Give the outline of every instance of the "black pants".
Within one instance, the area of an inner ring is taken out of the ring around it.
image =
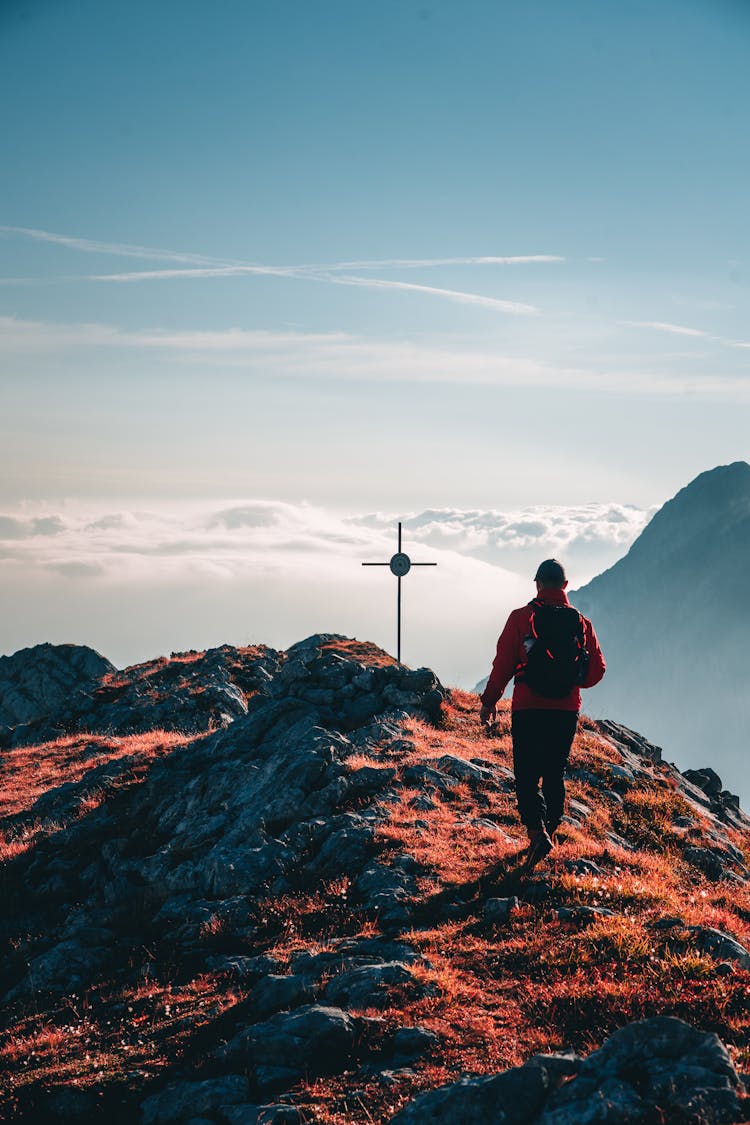
[[[517,801],[521,820],[528,830],[535,831],[545,825],[550,832],[554,831],[562,818],[565,798],[564,774],[577,725],[578,712],[561,710],[530,709],[514,711],[512,715],[512,739]]]

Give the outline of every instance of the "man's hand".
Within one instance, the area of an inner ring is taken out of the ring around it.
[[[489,707],[483,704],[482,705],[480,711],[480,722],[485,725],[495,721],[496,713],[496,706]]]

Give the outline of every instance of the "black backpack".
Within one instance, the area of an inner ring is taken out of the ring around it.
[[[516,679],[524,683],[537,694],[554,699],[563,698],[584,681],[589,661],[589,655],[585,647],[584,625],[582,616],[574,607],[548,604],[536,599],[529,603],[532,608],[529,636],[523,641],[526,654],[525,663],[521,663],[516,670]]]

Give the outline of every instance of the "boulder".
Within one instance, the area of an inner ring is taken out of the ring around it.
[[[437,1046],[440,1041],[439,1036],[434,1032],[420,1025],[401,1027],[394,1034],[391,1044],[391,1050],[394,1058],[405,1060],[413,1060],[420,1057]]]
[[[307,1005],[291,1013],[282,1013],[242,1031],[216,1053],[222,1061],[253,1067],[257,1086],[261,1089],[279,1089],[287,1087],[306,1074],[315,1075],[339,1072],[345,1068],[354,1056],[360,1029],[358,1022],[340,1008],[321,1005]]]
[[[750,951],[732,936],[719,930],[707,927],[696,926],[688,928],[695,935],[698,948],[708,953],[720,961],[729,961],[735,963],[739,968],[750,969]]]
[[[627,1025],[613,1034],[601,1048],[582,1061],[572,1053],[533,1056],[525,1065],[491,1077],[465,1079],[418,1096],[391,1120],[399,1125],[463,1125],[467,1122],[490,1122],[494,1125],[635,1125],[668,1121],[709,1125],[732,1125],[743,1118],[744,1087],[725,1048],[716,1035],[700,1031],[673,1017],[657,1017]]]
[[[413,998],[423,993],[423,988],[415,979],[408,966],[401,962],[395,961],[360,967],[339,974],[326,986],[323,996],[327,1003],[349,1008],[384,1008],[390,1004],[395,992],[401,996],[406,993]]]
[[[115,671],[114,666],[96,651],[86,646],[67,644],[56,645],[45,643],[21,650],[10,656],[0,657],[0,723],[10,727],[28,723],[46,716],[54,716],[68,709],[71,696],[85,689],[101,676]]]
[[[583,1061],[577,1077],[551,1096],[538,1125],[592,1125],[599,1122],[610,1122],[614,1125],[663,1120],[700,1122],[704,1125],[728,1125],[740,1119],[743,1088],[725,1047],[715,1034],[701,1031],[674,1017],[655,1017],[627,1025],[612,1035],[603,1046]]]
[[[169,1125],[203,1114],[218,1111],[220,1107],[247,1103],[249,1099],[249,1081],[241,1075],[226,1075],[222,1077],[198,1081],[181,1081],[172,1083],[160,1092],[149,1097],[142,1103],[142,1125]]]
[[[426,1121],[433,1125],[466,1125],[470,1123],[491,1123],[495,1125],[528,1125],[544,1104],[549,1090],[550,1079],[546,1070],[539,1065],[513,1069],[491,1077],[467,1078],[418,1096],[391,1119],[394,1125],[423,1125]]]
[[[269,975],[259,981],[252,991],[250,998],[253,1009],[259,1018],[264,1018],[275,1012],[291,1009],[313,1000],[313,993],[309,984],[303,977],[294,975],[287,976]]]
[[[727,860],[727,856],[719,850],[714,848],[692,846],[686,848],[683,854],[686,862],[700,871],[713,881],[719,881],[727,876],[732,869]]]
[[[518,898],[515,896],[500,898],[491,898],[486,901],[484,909],[484,917],[487,922],[496,925],[506,925],[510,920],[513,911],[517,909],[518,905]]]

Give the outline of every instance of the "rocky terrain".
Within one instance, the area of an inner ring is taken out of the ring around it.
[[[80,692],[84,693],[87,686],[114,672],[114,666],[97,652],[84,646],[42,644],[16,653],[12,656],[0,656],[0,731],[6,731],[43,717],[53,716],[67,708],[71,697]]]
[[[7,711],[0,758],[2,1002],[0,1119],[16,1121],[161,1125],[268,1125],[285,1122],[489,1122],[544,1125],[603,1122],[736,1122],[750,1119],[745,1081],[750,1068],[750,822],[711,767],[680,774],[644,737],[612,722],[582,719],[571,762],[568,814],[552,855],[526,879],[517,872],[523,838],[514,808],[508,709],[488,733],[478,724],[476,696],[445,689],[428,669],[404,669],[371,644],[321,634],[280,653],[261,646],[183,653],[125,670],[92,668],[74,648],[45,646],[12,657],[13,684],[24,683],[25,710]],[[70,686],[48,711],[48,691],[23,672],[38,659],[58,668],[49,677]]]

